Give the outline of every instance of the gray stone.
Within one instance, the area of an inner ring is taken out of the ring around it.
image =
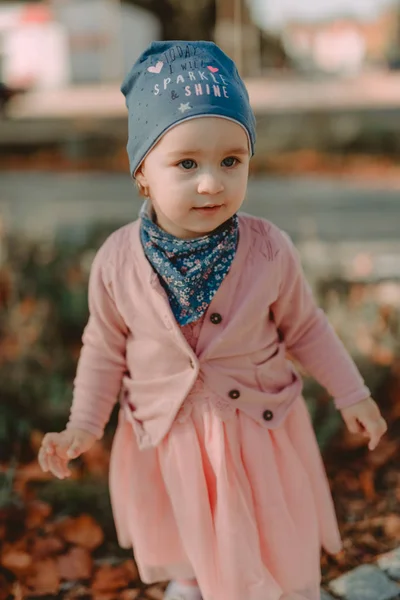
[[[386,554],[381,556],[377,561],[377,563],[381,569],[385,571],[388,576],[393,579],[400,581],[400,547]]]
[[[333,593],[348,600],[394,600],[400,597],[400,586],[391,580],[376,565],[363,565],[340,577],[331,582],[330,587]]]

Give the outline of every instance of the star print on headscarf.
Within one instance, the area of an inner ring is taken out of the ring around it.
[[[191,108],[190,103],[181,103],[178,110],[181,111],[182,114],[188,110],[192,109]]]

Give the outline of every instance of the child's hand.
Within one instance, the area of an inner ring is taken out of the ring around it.
[[[348,428],[351,433],[363,433],[364,436],[370,438],[368,446],[370,450],[374,450],[377,446],[380,439],[387,430],[387,423],[383,418],[375,401],[370,397],[351,406],[341,409],[342,416]]]
[[[43,471],[50,471],[56,476],[61,479],[71,475],[68,465],[69,460],[76,458],[81,454],[87,451],[93,446],[97,439],[95,435],[81,429],[71,428],[58,433],[49,433],[44,436],[38,456],[39,463]]]

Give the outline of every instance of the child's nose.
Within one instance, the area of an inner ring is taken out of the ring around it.
[[[200,179],[198,185],[198,193],[201,194],[215,195],[223,191],[224,187],[222,182],[220,178],[216,174],[210,173],[205,173],[200,176]]]

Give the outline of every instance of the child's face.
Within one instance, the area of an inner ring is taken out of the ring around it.
[[[136,175],[138,182],[148,190],[148,194],[157,216],[158,226],[176,237],[185,238],[198,237],[213,231],[238,211],[244,199],[247,185],[250,154],[248,140],[245,130],[238,124],[225,118],[211,117],[203,117],[185,121],[175,126],[163,136],[145,159]]]

